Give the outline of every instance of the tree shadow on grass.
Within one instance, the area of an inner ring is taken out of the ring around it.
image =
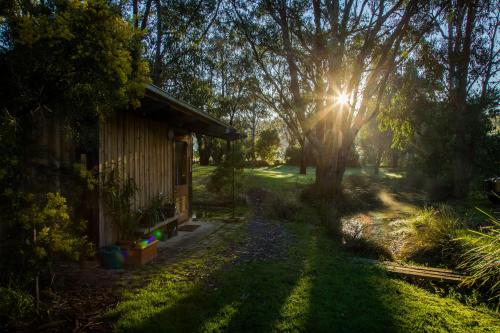
[[[193,284],[188,282],[179,284],[179,293],[171,293],[151,292],[151,298],[147,298],[148,291],[139,291],[136,299],[127,300],[136,303],[131,307],[123,307],[117,314],[121,317],[117,324],[117,330],[140,332],[189,332],[212,331],[263,332],[271,331],[273,323],[279,315],[282,303],[289,294],[295,283],[298,276],[297,272],[289,271],[284,263],[276,262],[255,262],[235,265],[219,270],[206,279]],[[127,316],[134,316],[133,311],[141,311],[141,307],[157,307],[152,311],[142,316],[126,319]]]
[[[384,299],[384,291],[380,287],[380,281],[385,274],[375,267],[353,264],[343,255],[322,256],[311,254],[312,287],[310,292],[311,306],[306,330],[312,332],[392,332],[397,330],[390,309]],[[324,248],[317,247],[314,251],[329,250]],[[333,253],[342,252],[334,248]]]
[[[195,283],[190,280],[166,275],[149,286],[130,295],[115,314],[120,316],[116,328],[121,331],[146,332],[197,332],[201,331],[258,332],[283,331],[322,332],[386,332],[394,330],[390,312],[385,306],[375,277],[381,272],[347,263],[337,246],[317,228],[302,224],[294,231],[302,234],[298,244],[291,249],[288,257],[282,260],[264,261],[225,265],[208,277]]]

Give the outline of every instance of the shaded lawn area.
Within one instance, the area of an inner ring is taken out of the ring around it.
[[[297,237],[297,244],[291,248],[288,259],[277,261],[257,261],[248,263],[232,264],[233,256],[229,250],[227,240],[206,249],[195,252],[177,264],[160,269],[145,288],[125,291],[122,301],[109,315],[116,320],[116,331],[147,332],[216,332],[221,331],[246,332],[295,331],[334,332],[494,332],[500,330],[500,322],[496,314],[484,308],[471,308],[453,299],[440,297],[400,280],[390,278],[375,267],[365,266],[350,262],[348,258],[320,228],[304,224],[287,224],[287,228]]]

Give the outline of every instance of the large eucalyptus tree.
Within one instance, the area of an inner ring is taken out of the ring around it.
[[[398,64],[406,58],[427,28],[428,22],[422,11],[424,3],[415,0],[401,1],[348,0],[344,1],[332,0],[294,1],[280,0],[264,0],[253,6],[234,0],[233,5],[242,30],[253,50],[255,60],[260,66],[265,82],[264,94],[279,101],[283,105],[280,109],[281,116],[305,136],[314,150],[317,169],[315,186],[321,197],[328,201],[336,200],[341,193],[341,182],[346,166],[347,156],[361,127],[379,112],[381,99],[390,75]]]

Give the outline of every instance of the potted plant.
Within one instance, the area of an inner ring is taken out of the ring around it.
[[[139,226],[146,228],[152,228],[158,223],[166,219],[163,209],[163,203],[164,199],[160,195],[151,200],[150,204],[145,208],[141,210],[141,215],[139,221]]]
[[[133,179],[129,178],[123,179],[113,170],[105,176],[105,181],[103,185],[103,190],[104,200],[107,208],[107,212],[116,227],[118,234],[118,241],[117,243],[120,247],[126,264],[143,264],[148,262],[154,258],[157,253],[156,249],[157,241],[149,239],[145,240],[135,239],[135,230],[139,222],[148,217],[151,212],[147,213],[140,210],[134,211],[129,203],[136,193],[138,189]]]
[[[106,207],[106,212],[111,219],[118,232],[118,240],[128,242],[133,239],[133,233],[141,214],[132,210],[130,202],[133,197],[137,193],[138,189],[133,179],[129,178],[122,179],[115,170],[111,170],[108,174],[105,175],[105,180],[103,186],[103,195]]]
[[[164,200],[163,208],[164,214],[166,218],[174,217],[176,213],[176,207],[174,199],[168,198]]]

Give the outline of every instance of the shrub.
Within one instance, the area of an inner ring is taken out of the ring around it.
[[[405,176],[404,182],[408,187],[416,189],[421,189],[423,188],[427,178],[423,173],[419,171],[409,170],[406,177]]]
[[[298,203],[294,200],[289,199],[285,197],[276,195],[271,195],[268,203],[266,207],[266,214],[269,218],[282,221],[291,221],[296,219],[300,209]]]
[[[121,240],[128,239],[137,225],[140,216],[132,210],[131,201],[138,189],[133,179],[122,177],[116,170],[112,170],[104,175],[105,180],[103,186],[103,196],[107,212],[111,218],[113,223],[117,228],[119,233],[118,238]]]
[[[371,177],[364,175],[358,174],[354,174],[346,177],[345,176],[345,181],[346,185],[353,187],[371,187],[369,186],[373,184],[373,180]]]
[[[159,195],[152,198],[149,204],[146,208],[140,210],[140,215],[138,218],[138,224],[144,227],[149,228],[153,227],[154,225],[163,220],[167,218],[166,217],[163,212],[163,208],[166,200],[164,196]]]
[[[344,235],[344,247],[351,252],[359,256],[375,259],[392,260],[393,258],[391,252],[378,240],[361,236],[357,237],[348,236]]]
[[[262,131],[256,143],[255,148],[257,155],[263,160],[270,162],[274,161],[277,155],[280,143],[279,135],[276,129],[268,129]]]
[[[235,192],[242,186],[241,179],[243,175],[243,170],[245,161],[244,158],[244,148],[241,143],[232,142],[232,150],[226,157],[223,162],[216,167],[210,176],[207,185],[208,191],[215,193],[223,200],[231,200],[233,181],[233,175],[234,177],[234,182]]]
[[[359,215],[352,218],[343,218],[341,223],[342,239],[343,246],[348,250],[359,256],[375,259],[385,259],[392,260],[392,255],[380,239],[373,237],[371,230],[373,223],[372,219],[365,215]]]
[[[292,145],[288,145],[286,149],[285,150],[285,160],[288,165],[300,165],[301,159],[302,149],[298,146]]]
[[[58,193],[47,193],[44,197],[38,198],[33,195],[28,195],[26,199],[29,206],[20,213],[19,220],[25,230],[29,231],[32,237],[26,239],[29,251],[25,250],[25,255],[30,252],[32,256],[29,261],[36,270],[44,268],[48,263],[49,266],[56,257],[61,255],[74,260],[78,260],[82,249],[90,247],[87,237],[83,235],[86,225],[84,221],[77,222],[70,220],[70,213],[65,198]]]
[[[270,164],[266,161],[262,160],[254,160],[256,161],[251,160],[245,162],[245,168],[257,168],[268,167],[269,165]]]
[[[7,320],[12,321],[21,321],[25,319],[29,319],[33,315],[35,308],[35,302],[33,296],[17,288],[5,287],[0,287],[0,317],[4,316]]]
[[[450,179],[446,178],[439,178],[435,179],[428,179],[425,181],[424,188],[425,192],[427,192],[427,196],[430,201],[435,202],[443,201],[447,199],[451,196],[453,187],[453,183]]]
[[[300,192],[299,197],[299,201],[307,203],[313,205],[321,201],[321,199],[319,195],[317,190],[315,189],[314,185],[309,185],[311,186],[307,186]]]
[[[480,210],[484,214],[487,216],[491,225],[484,227],[479,231],[471,230],[464,230],[455,240],[461,244],[464,252],[461,258],[461,262],[458,267],[464,270],[468,275],[462,284],[469,286],[475,286],[482,289],[484,288],[486,292],[494,302],[500,302],[500,219],[492,216]]]
[[[434,261],[441,262],[443,257],[449,259],[449,261],[454,261],[456,245],[454,240],[457,236],[459,230],[463,227],[463,223],[450,206],[441,205],[436,208],[432,207],[428,207],[422,210],[412,218],[408,220],[408,225],[405,231],[407,238],[401,253],[403,257],[410,258],[415,260]]]

